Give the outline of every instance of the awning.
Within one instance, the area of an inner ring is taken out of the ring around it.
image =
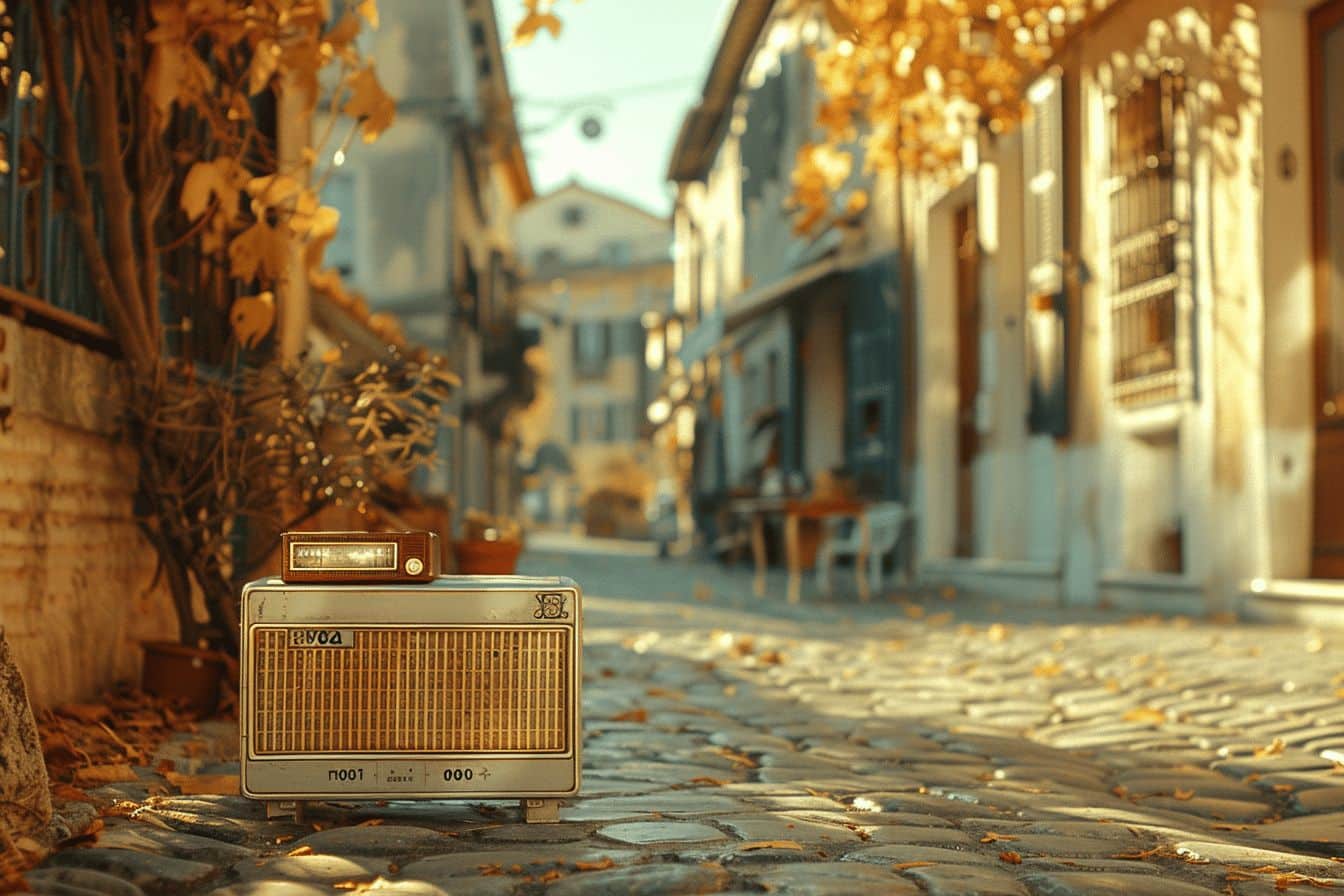
[[[704,317],[696,328],[685,336],[679,355],[683,363],[689,365],[706,357],[720,345],[728,334],[807,293],[815,297],[823,297],[841,288],[848,273],[890,256],[890,248],[876,252],[833,255],[811,263],[782,278],[739,294]]]

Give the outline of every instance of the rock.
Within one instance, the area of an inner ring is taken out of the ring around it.
[[[149,896],[174,896],[191,891],[217,873],[217,868],[208,864],[131,850],[96,847],[85,849],[70,849],[56,853],[48,860],[50,865],[58,867],[91,869],[104,872],[135,884]]]
[[[666,843],[678,843],[707,842],[728,839],[724,833],[709,825],[691,822],[677,822],[653,821],[651,822],[633,822],[606,826],[598,831],[599,835],[616,842],[639,845]]]
[[[42,834],[51,821],[52,809],[48,780],[40,740],[22,676],[11,654],[2,628],[0,631],[0,825],[13,837]]]
[[[929,896],[1027,896],[1027,890],[1008,873],[995,868],[985,868],[961,865],[940,865],[906,869],[903,874],[920,882]]]
[[[1036,896],[1216,896],[1217,892],[1195,884],[1174,880],[1169,877],[1135,873],[1125,874],[1094,872],[1063,872],[1029,875],[1022,879]]]
[[[250,849],[209,838],[134,822],[109,819],[107,828],[98,835],[98,844],[103,847],[156,853],[176,858],[214,864],[234,862],[251,855]]]
[[[74,896],[78,894],[94,894],[98,896],[144,896],[144,891],[134,884],[104,872],[84,868],[64,867],[44,867],[29,872],[26,876],[26,881],[34,892],[49,894],[53,896]]]
[[[718,892],[729,883],[729,875],[721,868],[708,865],[651,864],[600,871],[579,873],[556,881],[545,891],[550,896],[681,896]]]
[[[802,862],[775,868],[759,875],[755,880],[766,887],[769,892],[789,896],[851,896],[857,892],[869,896],[915,896],[920,892],[917,886],[896,876],[888,870],[866,865],[844,865],[827,862]]]
[[[311,834],[290,844],[291,850],[309,846],[316,854],[350,856],[367,856],[393,860],[440,851],[452,842],[442,833],[427,828],[405,825],[372,825],[331,828]]]

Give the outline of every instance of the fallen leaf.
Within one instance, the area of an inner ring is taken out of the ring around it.
[[[635,708],[611,717],[611,721],[626,721],[644,723],[648,721],[648,713],[646,709],[642,708]]]
[[[1056,677],[1064,671],[1064,667],[1051,659],[1036,666],[1033,670],[1033,676],[1040,678],[1051,678]]]
[[[494,864],[482,864],[478,866],[480,876],[501,876],[505,873],[501,864],[496,863]]]
[[[295,857],[312,855],[314,851],[310,845],[301,845],[288,852],[286,855],[289,857]]]
[[[257,295],[240,297],[234,301],[230,314],[230,321],[236,336],[244,346],[252,347],[259,343],[270,331],[274,325],[276,314],[274,293],[266,291]]]
[[[283,272],[287,261],[289,242],[281,232],[263,219],[259,220],[233,238],[228,247],[231,276],[243,281],[250,281],[259,278],[277,280]]]
[[[597,861],[578,861],[574,863],[576,870],[581,872],[603,870],[615,867],[615,861],[609,857],[605,857]]]
[[[1013,841],[1019,838],[1009,835],[1005,835],[990,831],[981,838],[979,842],[984,844],[1002,841]]]
[[[1275,738],[1270,744],[1264,747],[1260,747],[1255,749],[1253,754],[1255,758],[1267,758],[1279,756],[1284,752],[1286,745],[1282,738]]]
[[[1022,864],[1022,858],[1019,853],[1012,851],[1004,851],[999,853],[999,859],[1004,862],[1009,864],[1018,865]]]
[[[168,772],[163,776],[184,795],[236,795],[240,793],[238,774],[196,775],[187,775]]]
[[[699,776],[691,779],[688,783],[710,786],[726,786],[729,782],[726,780],[705,776]]]
[[[346,115],[362,124],[362,138],[365,143],[372,143],[395,119],[396,103],[383,88],[371,64],[361,69],[347,80],[351,94],[342,111]]]
[[[1164,724],[1167,720],[1166,713],[1162,710],[1147,706],[1140,706],[1127,711],[1123,716],[1123,721],[1159,725]]]
[[[1176,800],[1185,801],[1192,799],[1195,795],[1195,791],[1186,789],[1176,788],[1172,795]]]
[[[892,865],[892,870],[899,871],[910,869],[924,867],[931,867],[936,865],[937,863],[929,861],[910,861],[912,862],[899,863]]]
[[[103,765],[93,765],[78,770],[75,775],[75,784],[97,786],[115,783],[134,781],[138,778],[130,764],[118,763]]]
[[[804,848],[798,842],[791,840],[763,840],[761,841],[752,841],[741,843],[736,846],[736,851],[752,851],[764,849],[779,849],[800,851]]]

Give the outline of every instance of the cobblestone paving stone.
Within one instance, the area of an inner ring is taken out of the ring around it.
[[[57,896],[185,894],[287,896],[356,892],[404,896],[741,893],[996,896],[1264,894],[1344,886],[1344,632],[1153,618],[1132,620],[1044,607],[992,606],[943,595],[902,595],[861,606],[842,598],[793,606],[749,597],[744,577],[671,560],[533,557],[531,567],[569,573],[587,583],[584,786],[555,825],[520,825],[516,805],[451,802],[328,803],[315,805],[308,824],[266,819],[260,806],[238,796],[179,795],[147,768],[139,781],[94,791],[106,805],[126,799],[142,806],[129,817],[110,816],[93,846],[60,851],[27,878],[33,891]],[[198,734],[211,748],[178,751],[179,771],[231,773],[232,728],[212,722]]]

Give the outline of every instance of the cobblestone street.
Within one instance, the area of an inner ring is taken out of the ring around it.
[[[179,795],[149,767],[139,781],[93,791],[112,810],[92,847],[65,848],[27,878],[34,891],[62,896],[208,893],[214,896],[302,896],[348,891],[382,894],[663,894],[768,892],[792,894],[1110,894],[1262,894],[1344,884],[1344,700],[1339,695],[1344,633],[1181,619],[1135,618],[970,601],[953,594],[892,595],[864,606],[845,596],[785,606],[779,579],[762,602],[750,597],[748,574],[641,556],[532,554],[522,571],[572,574],[586,589],[584,784],[555,825],[522,825],[515,804],[407,803],[317,805],[306,824],[265,820],[263,808],[237,796]],[[210,722],[164,747],[180,773],[236,773],[234,727]]]

